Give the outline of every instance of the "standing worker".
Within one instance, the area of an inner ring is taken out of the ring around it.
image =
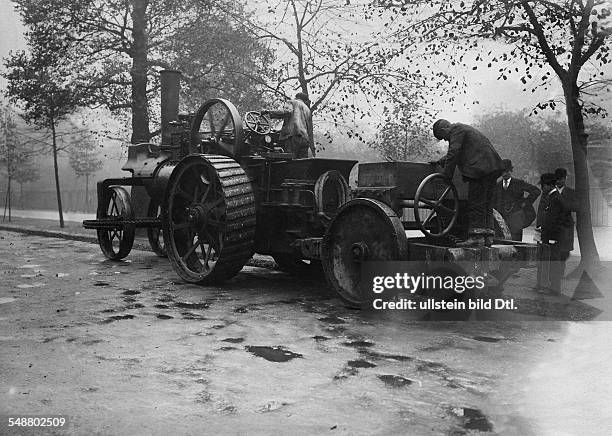
[[[283,110],[273,111],[262,111],[262,114],[269,114],[271,118],[283,119],[283,123],[280,134],[279,140],[282,141],[287,151],[294,153],[296,158],[307,158],[309,148],[314,158],[315,152],[313,133],[312,118],[311,112],[309,108],[310,102],[306,94],[298,92],[294,99],[288,100]]]
[[[497,184],[495,194],[495,208],[502,216],[508,225],[511,233],[512,240],[518,241],[522,241],[523,229],[531,224],[536,216],[533,204],[541,192],[537,187],[517,178],[512,177],[513,167],[511,159],[503,159],[504,171],[501,179]]]
[[[460,246],[491,246],[494,237],[493,208],[494,192],[497,179],[503,171],[503,162],[489,140],[478,130],[466,124],[457,123],[451,124],[448,120],[440,119],[433,124],[433,134],[437,139],[449,141],[447,156],[432,164],[439,164],[444,167],[443,174],[451,181],[457,165],[462,174],[464,181],[468,182],[469,224],[468,240],[456,244]]]

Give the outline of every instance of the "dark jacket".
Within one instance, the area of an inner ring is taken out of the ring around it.
[[[493,176],[498,177],[502,173],[504,168],[502,160],[488,139],[481,133],[471,126],[459,123],[455,123],[450,126],[449,148],[447,154],[442,160],[444,167],[444,173],[448,178],[452,178],[456,165],[464,177],[474,179],[479,179],[488,176]]]
[[[283,141],[293,137],[300,137],[308,140],[309,144],[313,142],[313,132],[311,111],[305,103],[298,99],[294,99],[289,101],[285,110],[269,112],[271,117],[283,119],[283,124],[281,130],[279,139]]]
[[[532,205],[541,193],[540,189],[520,179],[511,178],[509,185],[505,190],[503,187],[503,179],[498,182],[496,186],[494,208],[500,212],[504,218],[512,213],[521,209],[526,205]],[[525,197],[525,193],[528,193],[527,197]]]
[[[558,249],[563,252],[568,252],[573,250],[574,233],[574,221],[572,215],[578,208],[578,201],[574,190],[565,186],[561,195],[556,191],[548,195],[548,205],[544,217],[544,222],[542,226],[542,237],[543,241],[556,240]]]

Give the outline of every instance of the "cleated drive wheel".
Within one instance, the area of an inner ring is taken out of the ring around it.
[[[321,253],[322,262],[326,278],[332,287],[350,307],[360,307],[362,300],[360,285],[361,266],[363,261],[395,261],[406,260],[408,256],[408,243],[402,223],[393,210],[383,203],[372,199],[358,198],[349,201],[342,206],[328,228],[323,239]]]
[[[133,245],[135,234],[135,226],[125,224],[116,228],[101,228],[97,229],[97,234],[98,242],[104,255],[111,260],[120,260],[127,256],[130,252]],[[117,186],[110,186],[104,196],[103,203],[98,207],[97,220],[116,220],[119,222],[126,220],[134,220],[134,212],[131,205],[130,195],[125,188]]]
[[[218,283],[230,278],[238,273],[253,254],[256,218],[255,201],[250,182],[247,175],[237,162],[228,157],[216,155],[193,155],[186,158],[177,165],[169,181],[165,203],[162,208],[163,236],[167,253],[175,272],[184,280],[191,283]]]
[[[163,240],[163,231],[161,227],[147,227],[147,235],[149,243],[152,249],[157,256],[165,258],[167,254]],[[158,201],[152,198],[151,198],[148,206],[147,217],[152,218],[161,219],[161,207]]]

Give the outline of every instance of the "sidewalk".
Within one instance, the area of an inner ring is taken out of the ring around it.
[[[52,220],[32,218],[17,217],[13,216],[10,223],[7,218],[3,223],[0,219],[0,230],[10,231],[46,237],[52,237],[79,241],[98,244],[96,231],[83,228],[80,221],[65,221],[65,228],[60,228],[58,219]],[[275,261],[269,256],[255,255],[246,265],[269,268],[275,268]],[[133,249],[145,251],[152,251],[146,236],[141,236],[137,235],[134,242]],[[91,215],[88,219],[95,219],[95,215]]]

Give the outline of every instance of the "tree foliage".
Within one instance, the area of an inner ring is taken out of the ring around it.
[[[407,54],[404,46],[389,44],[386,31],[381,22],[370,22],[370,9],[361,2],[326,0],[263,0],[256,8],[257,14],[242,20],[245,28],[262,41],[266,41],[278,54],[272,73],[266,80],[261,82],[273,96],[287,98],[299,91],[308,95],[311,101],[311,111],[319,117],[319,125],[323,119],[333,122],[333,127],[347,130],[348,134],[362,140],[362,131],[356,128],[356,120],[368,121],[381,118],[385,109],[390,112],[392,105],[402,106],[412,99],[412,105],[421,103],[427,95],[424,91],[446,83],[447,76],[442,73],[425,74],[426,67],[420,68],[405,60]]]
[[[560,103],[565,105],[571,142],[577,193],[581,203],[577,215],[577,226],[582,258],[580,267],[589,267],[599,262],[591,225],[588,170],[586,157],[587,135],[584,124],[584,116],[594,114],[605,115],[605,111],[593,103],[592,95],[609,88],[610,78],[605,75],[604,67],[610,63],[610,45],[606,43],[612,33],[611,10],[609,2],[602,0],[524,0],[516,1],[494,0],[465,0],[448,2],[441,0],[381,0],[376,3],[380,10],[396,12],[397,16],[390,22],[399,41],[419,35],[420,40],[431,54],[450,56],[453,63],[475,70],[484,64],[491,69],[495,68],[498,79],[505,80],[512,74],[518,75],[526,90],[549,87],[555,79],[562,85],[563,97],[540,102],[534,111],[555,107]],[[500,42],[500,46],[491,46],[490,40]]]
[[[132,142],[148,141],[159,132],[156,107],[159,88],[158,71],[165,68],[184,68],[190,91],[210,96],[222,89],[228,98],[251,99],[256,88],[240,74],[246,71],[257,77],[261,69],[261,60],[270,55],[257,42],[248,38],[227,15],[219,12],[215,5],[227,2],[239,16],[241,8],[240,2],[225,0],[203,2],[192,0],[179,2],[167,0],[50,0],[43,2],[36,0],[14,0],[35,46],[48,50],[51,45],[62,43],[65,47],[60,61],[71,69],[89,87],[95,103],[108,107],[114,114],[131,114]],[[189,101],[197,100],[191,94]],[[234,82],[233,77],[242,77]]]

